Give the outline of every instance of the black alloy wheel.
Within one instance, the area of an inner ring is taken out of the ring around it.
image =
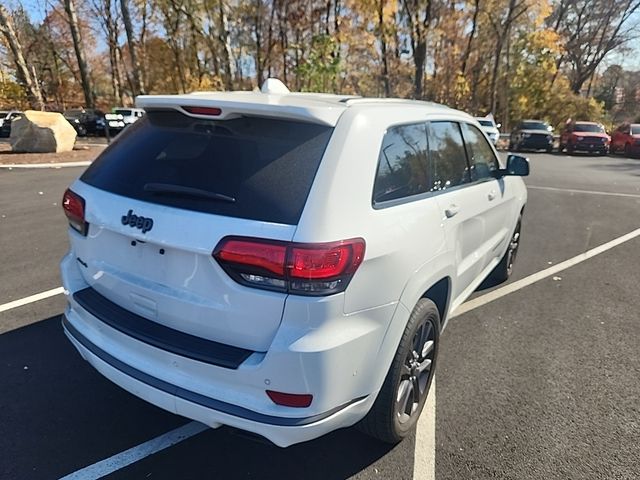
[[[513,269],[519,246],[521,226],[521,222],[519,221],[514,232],[509,244],[506,254],[506,265],[507,275],[511,276]]]
[[[438,308],[433,301],[427,298],[421,298],[415,306],[406,325],[401,339],[381,389],[368,414],[357,425],[357,429],[385,443],[396,444],[412,432],[424,407],[435,372],[440,334],[440,314]]]
[[[411,421],[419,414],[420,408],[427,394],[434,364],[435,344],[435,327],[433,321],[427,319],[415,332],[412,342],[412,347],[405,358],[397,391],[395,407],[395,413],[398,421],[401,425]]]

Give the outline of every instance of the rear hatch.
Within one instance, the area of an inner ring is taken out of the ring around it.
[[[176,330],[210,340],[254,351],[266,351],[280,323],[286,294],[255,289],[238,284],[225,273],[212,256],[212,252],[223,237],[235,235],[291,241],[325,149],[333,130],[331,126],[289,120],[246,117],[218,120],[196,118],[174,110],[150,110],[146,116],[127,129],[87,170],[71,189],[85,200],[85,218],[90,226],[86,237],[72,231],[72,247],[86,282],[101,295],[132,313]]]

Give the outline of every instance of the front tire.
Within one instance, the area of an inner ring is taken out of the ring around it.
[[[366,434],[386,443],[394,444],[399,442],[409,434],[415,426],[425,403],[434,375],[440,335],[440,314],[433,301],[423,298],[418,301],[411,314],[390,368],[377,398],[370,411],[358,425],[359,429]]]

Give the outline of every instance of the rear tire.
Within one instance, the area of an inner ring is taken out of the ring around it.
[[[398,443],[412,431],[425,404],[435,371],[440,332],[440,314],[433,301],[422,297],[414,307],[383,385],[370,411],[356,426],[360,431],[383,442],[393,444]]]
[[[521,223],[522,217],[519,216],[518,221],[511,238],[507,250],[501,260],[488,277],[496,284],[502,283],[509,279],[512,273],[520,243],[521,233]]]

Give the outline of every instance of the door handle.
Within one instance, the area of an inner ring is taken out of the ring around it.
[[[495,199],[497,195],[497,194],[495,190],[491,190],[488,194],[488,200],[491,201]]]
[[[445,210],[445,214],[447,218],[450,218],[454,216],[458,213],[459,213],[459,208],[457,205],[453,204],[446,208]]]

